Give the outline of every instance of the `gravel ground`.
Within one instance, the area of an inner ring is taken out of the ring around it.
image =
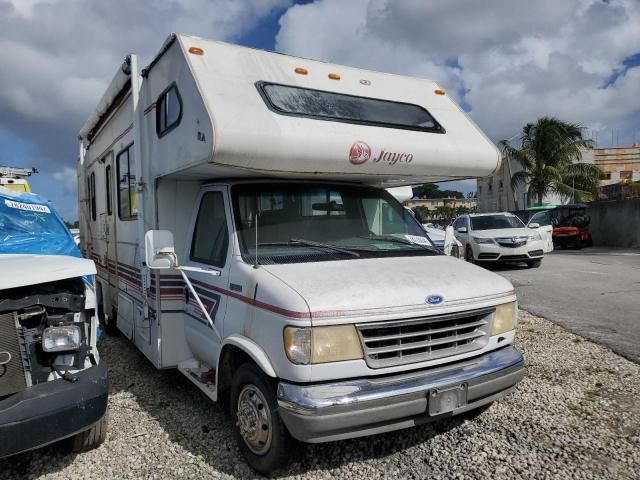
[[[301,447],[282,477],[301,479],[334,478],[538,478],[581,479],[604,478],[640,478],[640,367],[602,347],[578,337],[547,321],[522,312],[517,343],[526,356],[527,373],[517,392],[493,405],[473,419],[456,419],[384,435],[321,445]],[[107,441],[99,449],[80,455],[68,455],[60,443],[0,462],[0,478],[44,478],[49,479],[124,478],[253,478],[256,474],[242,461],[231,435],[229,424],[219,405],[211,403],[178,372],[156,370],[122,337],[104,339],[101,349],[111,369],[110,423]]]

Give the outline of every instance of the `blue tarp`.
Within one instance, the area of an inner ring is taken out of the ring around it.
[[[50,202],[41,196],[31,193],[17,193],[4,188],[0,188],[0,254],[32,254],[81,256],[73,238],[60,217]]]

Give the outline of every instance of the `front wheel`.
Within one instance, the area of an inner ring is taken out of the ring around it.
[[[574,245],[576,250],[578,250],[582,249],[583,245],[582,239],[579,234],[578,236],[576,236]]]
[[[465,255],[464,257],[465,261],[472,263],[474,263],[474,260],[472,248],[471,249],[470,245],[467,245],[465,249]]]
[[[272,381],[264,375],[258,367],[250,363],[246,363],[239,367],[232,379],[230,408],[231,418],[234,425],[234,434],[240,450],[250,466],[264,475],[269,475],[275,470],[285,465],[291,453],[290,448],[293,442],[279,414],[275,393],[276,388]]]
[[[88,451],[98,447],[105,441],[108,424],[108,413],[105,412],[104,416],[90,428],[71,437],[71,450],[76,453]]]

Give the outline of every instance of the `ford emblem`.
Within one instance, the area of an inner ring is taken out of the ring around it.
[[[444,301],[444,297],[440,295],[431,295],[427,297],[426,302],[431,305],[436,305],[440,304]]]

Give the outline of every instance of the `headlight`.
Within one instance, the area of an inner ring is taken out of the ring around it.
[[[495,243],[493,239],[492,238],[472,237],[475,243],[480,244],[493,244]]]
[[[284,338],[285,350],[290,361],[296,364],[315,364],[359,359],[364,358],[359,338],[354,325],[339,325],[334,326],[306,328],[286,327],[284,331]]]
[[[517,322],[517,306],[515,301],[507,304],[497,305],[495,314],[491,331],[491,336],[499,335],[509,331],[515,329]]]
[[[80,347],[80,328],[77,326],[56,326],[54,327],[49,327],[44,330],[42,336],[42,347],[45,352],[58,352],[76,350]]]

